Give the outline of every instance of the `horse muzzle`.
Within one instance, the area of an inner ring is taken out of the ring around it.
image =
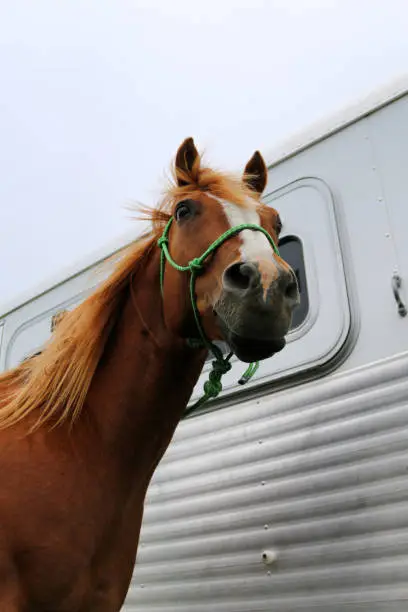
[[[300,297],[296,277],[292,269],[284,262],[274,260],[261,260],[235,263],[228,267],[223,274],[221,294],[214,308],[222,335],[232,350],[241,361],[248,362],[261,360],[269,357],[283,349],[286,343],[285,337],[290,327],[293,309],[300,303]]]

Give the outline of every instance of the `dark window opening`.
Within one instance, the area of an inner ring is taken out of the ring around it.
[[[306,276],[304,261],[302,244],[299,238],[292,236],[285,236],[279,243],[279,249],[281,257],[291,266],[295,273],[297,278],[300,294],[300,304],[293,312],[291,330],[292,330],[300,326],[306,318],[309,308],[309,301]]]

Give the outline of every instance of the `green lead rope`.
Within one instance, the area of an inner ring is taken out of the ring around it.
[[[166,260],[172,267],[181,272],[190,272],[190,278],[189,293],[195,321],[200,338],[187,340],[191,347],[204,347],[211,351],[215,358],[208,379],[204,384],[204,395],[194,404],[187,409],[185,414],[189,414],[199,408],[210,399],[215,399],[222,390],[222,376],[232,368],[230,361],[233,354],[231,351],[224,359],[222,351],[207,338],[203,328],[199,311],[196,302],[195,286],[197,275],[203,270],[205,261],[213,252],[227,240],[244,230],[261,231],[267,238],[275,253],[279,255],[278,249],[272,237],[263,227],[255,224],[240,224],[229,229],[213,242],[200,257],[192,259],[186,266],[181,266],[174,261],[169,252],[169,233],[173,218],[171,216],[157,244],[161,250],[160,265],[160,283],[161,293],[163,298],[165,264]],[[254,375],[259,367],[259,361],[250,364],[238,382],[242,385],[246,384]]]

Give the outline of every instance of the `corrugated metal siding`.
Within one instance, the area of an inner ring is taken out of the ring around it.
[[[125,610],[155,612],[227,612],[342,610],[408,611],[408,358],[407,354],[345,375],[333,377],[183,422],[149,489],[137,565]],[[267,567],[261,559],[264,549],[277,552],[277,562]]]

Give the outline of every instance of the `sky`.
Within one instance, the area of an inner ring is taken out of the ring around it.
[[[241,170],[255,149],[270,151],[282,140],[408,71],[408,0],[164,0],[16,0],[0,3],[0,312],[11,302],[130,230],[137,237],[142,227],[129,217],[128,204],[135,201],[155,205],[178,146],[185,137],[193,136],[199,149],[205,149],[207,161],[226,170]]]

